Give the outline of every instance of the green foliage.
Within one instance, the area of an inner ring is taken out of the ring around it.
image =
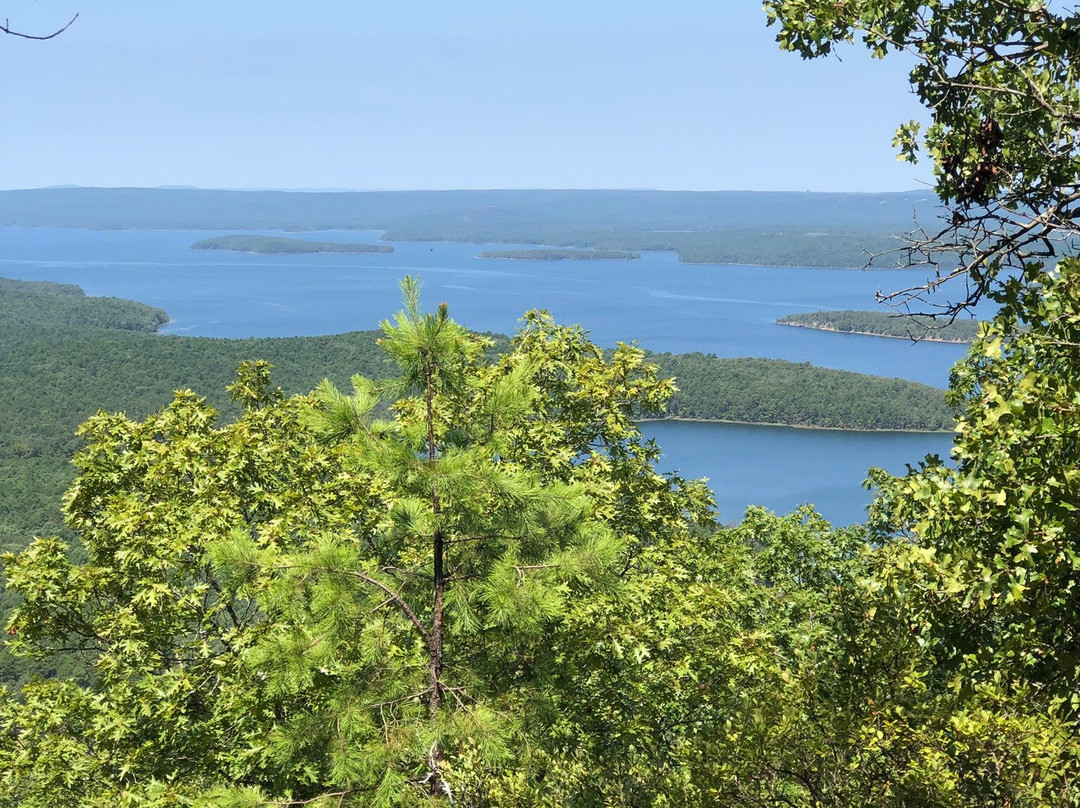
[[[955,668],[956,687],[968,690],[987,680],[1007,688],[1034,686],[1046,697],[1075,699],[1080,685],[1080,657],[1073,646],[1073,626],[1080,618],[1073,582],[1079,568],[1073,545],[1080,525],[1075,504],[1080,493],[1077,405],[1080,375],[1075,346],[1080,343],[1080,267],[1072,258],[1059,264],[1060,273],[1044,279],[1038,292],[1023,288],[1034,279],[1014,283],[1014,297],[972,348],[967,360],[956,368],[953,389],[964,405],[953,453],[956,469],[932,459],[904,478],[882,481],[883,495],[879,508],[890,524],[909,532],[919,553],[912,559],[929,585],[924,606],[935,634]]]
[[[894,774],[898,794],[923,803],[946,805],[996,804],[1071,805],[1077,802],[1076,773],[1080,768],[1080,745],[1076,740],[1080,671],[1073,628],[1080,619],[1076,599],[1077,399],[1077,346],[1080,342],[1080,291],[1077,261],[1067,258],[1052,275],[1033,262],[1026,277],[1010,280],[1001,296],[1005,305],[972,346],[967,359],[955,368],[951,394],[962,413],[952,454],[955,468],[932,456],[900,478],[874,473],[880,492],[873,514],[883,549],[871,580],[872,609],[905,627],[925,657],[919,679],[924,692],[910,708],[891,711],[881,728],[882,748],[904,764]],[[872,636],[861,645],[888,645],[888,639]]]
[[[191,245],[191,249],[204,250],[222,250],[263,254],[336,253],[393,253],[393,246],[362,243],[347,243],[305,240],[257,235],[227,235],[202,240]]]
[[[871,335],[904,339],[968,343],[976,338],[980,324],[977,320],[941,320],[925,316],[875,311],[826,311],[791,314],[776,320],[780,324],[847,333]]]
[[[662,412],[675,387],[642,350],[624,344],[607,357],[584,333],[532,311],[508,350],[492,357],[489,342],[452,322],[444,307],[421,313],[415,284],[405,284],[405,311],[384,325],[381,346],[401,373],[389,382],[356,375],[346,393],[329,381],[307,396],[287,398],[273,386],[266,362],[245,363],[228,391],[244,410],[231,422],[189,391],[143,422],[101,412],[85,423],[65,512],[81,548],[43,538],[4,560],[10,588],[22,601],[9,620],[11,649],[31,659],[88,658],[93,673],[82,682],[38,682],[0,701],[0,799],[23,806],[327,805],[634,806],[1070,805],[1078,762],[1071,660],[1068,473],[1045,473],[1078,441],[1046,424],[1070,413],[1080,307],[1071,275],[1036,298],[1014,285],[1015,326],[993,325],[956,382],[967,394],[954,472],[937,463],[898,481],[883,478],[879,513],[911,540],[891,541],[881,525],[873,545],[861,527],[835,531],[809,508],[782,518],[752,508],[738,527],[716,530],[706,487],[654,472],[658,448],[640,439],[633,421]],[[1000,567],[998,542],[1019,553],[1032,525],[1047,547]],[[1036,568],[1051,583],[1016,591],[1021,562],[1027,587]],[[1021,497],[1033,513],[999,509],[1000,497]],[[1033,430],[1030,445],[1001,434],[1020,428]],[[1047,381],[1024,365],[1059,368]],[[982,602],[987,569],[1000,571]],[[988,467],[1004,475],[984,492]]]
[[[185,804],[205,799],[232,805],[321,799],[344,805],[422,804],[456,794],[482,805],[484,783],[528,745],[526,728],[511,706],[554,663],[550,634],[583,597],[616,589],[630,560],[694,520],[709,523],[709,498],[703,486],[657,475],[650,466],[657,450],[641,442],[631,419],[662,406],[671,388],[637,350],[623,346],[609,363],[578,329],[562,329],[534,314],[510,351],[494,362],[486,358],[487,342],[452,322],[444,309],[421,315],[413,286],[406,286],[406,312],[384,327],[382,346],[403,372],[392,384],[355,378],[351,396],[326,383],[311,397],[286,398],[271,387],[265,362],[244,365],[231,393],[246,406],[239,419],[219,426],[217,412],[188,391],[142,423],[100,412],[79,430],[87,445],[75,458],[80,475],[65,501],[69,526],[79,534],[86,562],[74,561],[64,541],[41,538],[5,561],[9,589],[22,599],[9,621],[13,651],[35,657],[78,650],[93,660],[94,682],[85,689],[61,683],[34,686],[1,715],[9,728],[0,747],[2,799],[25,805]],[[370,416],[379,394],[400,391],[388,420]]]
[[[899,688],[881,692],[876,722],[864,722],[864,746],[889,760],[864,804],[1067,806],[1078,804],[1077,773],[1080,769],[1076,584],[1077,346],[1080,342],[1076,192],[1080,176],[1076,122],[1080,96],[1076,58],[1078,8],[1044,2],[908,2],[900,0],[769,0],[764,5],[782,46],[810,58],[858,37],[877,57],[898,50],[913,58],[911,85],[933,119],[924,131],[915,122],[901,127],[895,141],[903,159],[931,158],[939,196],[952,210],[940,233],[917,233],[911,256],[934,264],[938,279],[911,293],[918,296],[952,277],[967,275],[967,291],[946,310],[955,312],[986,294],[1002,306],[954,371],[950,395],[960,414],[951,467],[933,456],[899,479],[877,471],[873,478],[881,492],[873,511],[881,547],[866,581],[867,618],[856,635],[858,654],[880,660],[901,652],[912,663]]]
[[[153,804],[144,791],[156,783],[180,787],[176,773],[181,770],[186,791],[207,784],[222,767],[249,765],[253,750],[235,746],[270,707],[249,687],[239,663],[268,618],[252,600],[236,597],[235,583],[216,571],[211,550],[239,530],[261,528],[270,535],[287,537],[295,531],[331,530],[351,522],[367,502],[369,488],[364,478],[326,478],[327,460],[305,448],[301,399],[251,411],[230,427],[216,428],[214,411],[191,393],[180,393],[171,406],[141,424],[102,412],[81,430],[89,445],[76,458],[81,477],[66,499],[69,522],[79,533],[86,562],[74,563],[63,541],[38,539],[21,555],[4,559],[9,589],[23,597],[10,622],[14,651],[38,655],[53,649],[81,649],[92,656],[96,687],[77,697],[52,695],[62,684],[42,685],[43,698],[54,698],[53,713],[78,703],[85,712],[79,724],[62,711],[54,724],[27,725],[11,738],[15,748],[3,767],[8,773],[6,800],[17,794],[22,804]],[[51,751],[64,736],[81,778],[54,791],[48,782],[36,798],[48,759],[18,754],[32,735],[49,735],[40,748]]]
[[[0,487],[0,511],[7,526],[24,533],[56,531],[58,496],[72,480],[68,459],[81,444],[73,433],[78,424],[99,410],[122,411],[140,419],[168,404],[174,390],[189,388],[216,391],[212,402],[231,417],[239,411],[224,392],[240,362],[263,357],[274,363],[283,389],[293,393],[312,388],[324,374],[344,384],[356,370],[379,375],[386,363],[375,343],[377,332],[357,332],[329,337],[243,340],[199,339],[69,327],[43,318],[43,331],[15,330],[0,332],[0,410],[5,425],[0,437],[0,475],[7,484]]]
[[[817,725],[798,718],[806,705],[794,686],[815,644],[837,641],[833,601],[838,579],[850,580],[843,562],[859,545],[861,535],[855,529],[836,534],[810,509],[782,519],[752,508],[741,527],[711,535],[686,530],[652,546],[636,558],[623,588],[582,600],[552,636],[561,661],[543,698],[520,708],[535,711],[540,737],[526,772],[511,772],[512,780],[524,793],[511,803],[502,794],[495,804],[689,806],[759,803],[815,804],[804,770],[791,761],[804,754],[801,767],[821,765],[823,748],[798,743],[794,731],[813,732]]]

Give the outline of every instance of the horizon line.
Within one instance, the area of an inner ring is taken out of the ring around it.
[[[15,188],[1,188],[1,192],[80,190],[148,190],[171,191],[210,191],[244,193],[263,193],[267,192],[307,194],[326,193],[435,193],[516,191],[525,192],[639,192],[669,194],[715,194],[726,193],[787,194],[882,195],[933,194],[933,189],[926,187],[916,187],[904,190],[817,190],[807,189],[767,190],[748,188],[736,188],[703,190],[685,189],[670,189],[632,186],[624,187],[504,187],[410,188],[260,187],[215,187],[174,184],[149,186],[129,185],[95,185],[61,184],[55,185]]]

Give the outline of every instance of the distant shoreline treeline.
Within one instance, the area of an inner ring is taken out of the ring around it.
[[[261,254],[358,253],[392,253],[395,249],[389,245],[380,245],[361,243],[347,243],[305,240],[259,235],[227,235],[202,240],[190,245],[191,250],[220,250]]]
[[[300,231],[337,230],[378,230],[387,241],[440,241],[536,245],[540,248],[583,248],[629,252],[669,251],[686,263],[827,267],[864,267],[877,254],[876,266],[893,266],[890,252],[900,244],[897,235],[911,230],[913,213],[920,221],[932,221],[937,211],[934,195],[920,191],[887,194],[623,191],[604,190],[444,191],[305,193],[270,191],[218,191],[194,189],[72,188],[0,191],[0,226],[114,229],[267,230]]]
[[[557,229],[535,224],[517,228],[470,224],[448,224],[414,225],[389,228],[382,237],[391,241],[450,241],[458,243],[506,243],[546,245],[541,249],[566,248],[647,252],[675,252],[681,263],[731,265],[778,266],[817,268],[861,268],[870,263],[872,255],[887,256],[899,242],[895,233],[832,228],[826,232],[817,227],[805,231],[792,227],[756,227],[702,231],[643,230],[639,231],[585,231],[568,227]],[[882,268],[891,268],[895,263],[883,256],[876,264]]]
[[[959,343],[969,343],[976,338],[980,323],[976,320],[956,320],[949,322],[922,315],[907,315],[883,312],[843,310],[791,314],[776,320],[779,324],[813,329],[891,338]]]
[[[531,261],[597,260],[636,260],[641,258],[639,253],[618,250],[584,249],[553,249],[544,249],[489,250],[478,253],[477,258],[488,259],[518,260]]]

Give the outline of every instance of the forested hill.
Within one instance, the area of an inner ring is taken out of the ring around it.
[[[668,249],[687,262],[765,264],[800,266],[864,266],[871,254],[897,246],[896,235],[911,230],[913,221],[932,223],[937,215],[933,196],[919,191],[886,194],[763,192],[692,192],[593,190],[516,190],[305,193],[274,191],[226,191],[189,189],[67,188],[0,191],[0,226],[130,229],[310,230],[384,230],[386,239],[504,243],[635,251]]]
[[[0,226],[171,229],[377,229],[430,222],[453,223],[480,222],[508,224],[530,222],[572,229],[697,230],[732,229],[784,223],[797,227],[819,224],[886,230],[909,230],[913,212],[932,217],[936,202],[931,194],[919,191],[899,193],[705,192],[633,190],[550,190],[307,192],[121,188],[59,188],[0,191]]]

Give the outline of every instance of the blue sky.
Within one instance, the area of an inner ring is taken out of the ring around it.
[[[890,144],[897,123],[923,115],[909,91],[903,61],[874,61],[852,48],[839,59],[811,62],[780,52],[755,0],[547,1],[531,4],[483,0],[224,0],[166,3],[126,0],[11,0],[3,5],[12,26],[37,33],[81,15],[64,35],[44,43],[0,39],[0,188],[21,188],[65,184],[116,186],[189,185],[224,188],[612,188],[806,190],[905,190],[925,185],[927,168],[897,162]]]

